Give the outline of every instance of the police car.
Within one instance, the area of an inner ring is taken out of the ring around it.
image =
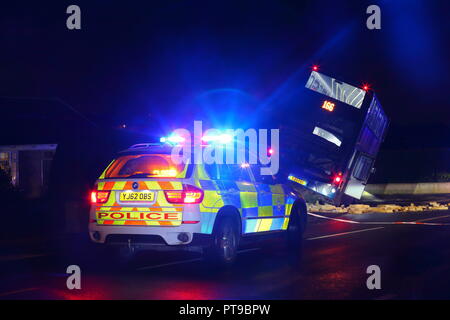
[[[299,248],[306,223],[306,203],[286,184],[281,184],[271,176],[260,176],[257,166],[246,163],[238,164],[175,164],[171,157],[171,147],[163,144],[138,144],[120,152],[99,177],[91,194],[91,204],[89,226],[89,234],[92,241],[99,244],[105,244],[123,251],[132,252],[136,249],[179,248],[201,248],[207,257],[223,264],[231,264],[235,259],[241,239],[257,235],[284,233],[292,248]]]

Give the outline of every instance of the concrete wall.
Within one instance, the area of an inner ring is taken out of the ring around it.
[[[365,189],[365,191],[373,195],[403,195],[436,194],[450,194],[450,182],[444,182],[438,183],[432,182],[428,183],[400,183],[378,184],[368,184]]]

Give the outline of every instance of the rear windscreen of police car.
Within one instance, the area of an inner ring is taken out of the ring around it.
[[[185,165],[183,164],[178,165],[173,162],[170,155],[166,154],[143,154],[139,155],[127,155],[117,158],[108,169],[105,174],[105,178],[109,179],[114,178],[155,178],[159,177],[164,178],[185,178]]]

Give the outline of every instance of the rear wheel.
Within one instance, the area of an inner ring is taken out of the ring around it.
[[[219,220],[217,225],[213,233],[213,241],[211,247],[207,251],[207,257],[211,260],[222,265],[230,265],[234,262],[236,258],[239,241],[239,234],[237,224],[231,217],[224,217]]]
[[[296,250],[301,250],[303,241],[303,234],[305,227],[306,222],[306,218],[303,213],[298,207],[294,207],[293,211],[290,218],[287,230],[287,239],[288,245],[291,249]]]

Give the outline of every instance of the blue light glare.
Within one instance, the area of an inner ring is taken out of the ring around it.
[[[202,137],[202,141],[206,142],[210,142],[224,144],[229,143],[233,141],[233,137],[231,135],[227,134],[220,134],[216,135],[206,135]]]

